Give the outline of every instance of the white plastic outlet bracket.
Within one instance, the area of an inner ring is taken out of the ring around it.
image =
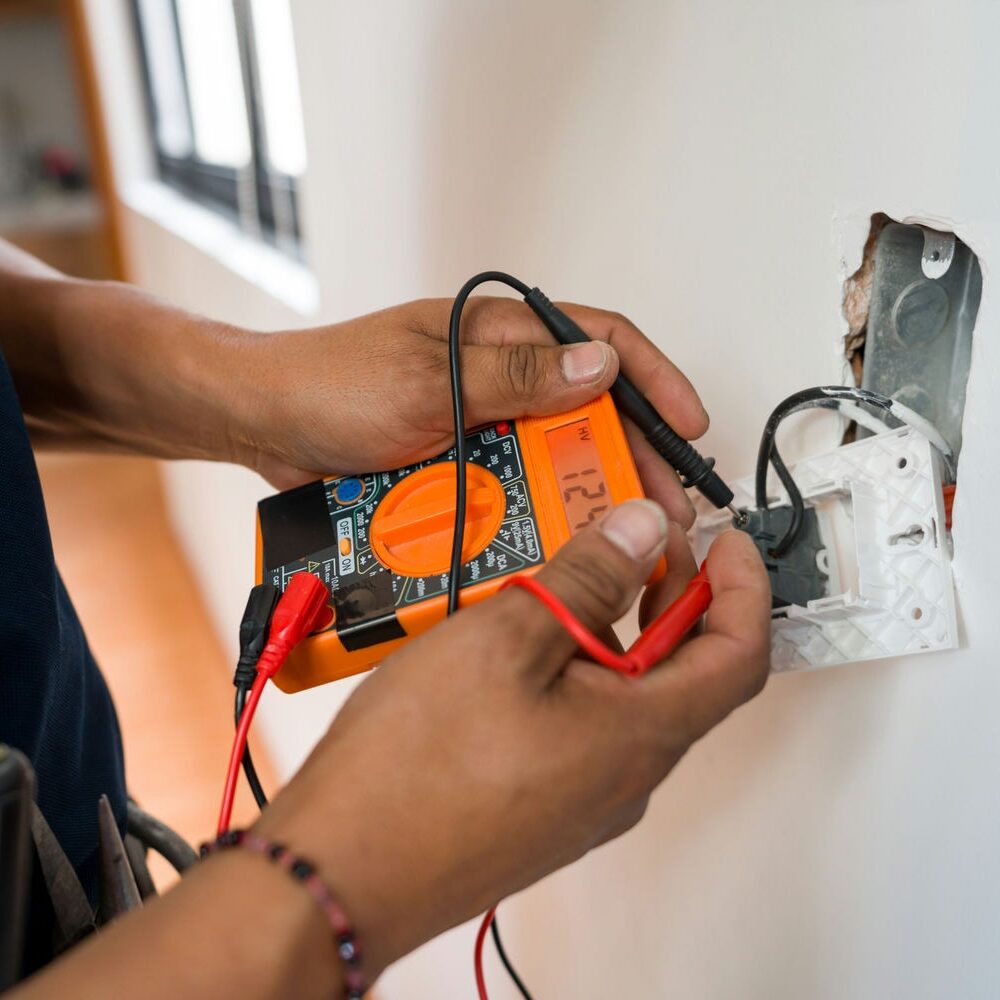
[[[861,440],[789,467],[807,505],[815,508],[824,551],[819,554],[818,567],[828,576],[827,595],[803,606],[793,605],[772,612],[772,669],[777,672],[813,668],[957,647],[958,637],[949,535],[946,530],[940,457],[926,439],[908,426]],[[698,498],[698,516],[692,538],[697,557],[703,558],[712,539],[731,525],[731,518]],[[737,507],[756,507],[751,477],[732,483]],[[788,496],[775,478],[768,483],[769,505],[788,504]]]

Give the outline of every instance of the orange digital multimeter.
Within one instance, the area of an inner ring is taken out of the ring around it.
[[[257,581],[271,583],[281,591],[296,572],[311,571],[324,581],[332,594],[330,623],[299,646],[273,680],[289,693],[361,672],[445,617],[455,513],[454,450],[433,459],[393,471],[326,479],[264,499],[258,505]],[[467,436],[468,476],[461,601],[465,605],[495,593],[509,575],[535,571],[576,532],[618,503],[643,496],[635,464],[612,399],[606,393],[593,402],[563,414],[500,423],[475,431]]]

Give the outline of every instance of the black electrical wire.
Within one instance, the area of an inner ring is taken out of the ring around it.
[[[787,492],[792,511],[791,519],[784,535],[769,552],[774,557],[783,556],[791,547],[800,534],[805,516],[805,505],[800,491],[791,474],[777,450],[773,449],[771,455],[771,464]]]
[[[781,422],[792,413],[809,408],[832,408],[839,400],[868,405],[891,414],[894,405],[892,399],[872,391],[854,387],[838,386],[823,386],[801,390],[789,396],[775,407],[765,424],[758,453],[755,477],[755,499],[758,509],[766,510],[768,506],[767,491],[767,466],[772,466],[786,490],[792,510],[792,518],[784,535],[769,553],[776,558],[784,555],[796,541],[804,520],[804,503],[801,493],[776,447],[775,436]]]
[[[246,778],[258,807],[262,810],[267,806],[268,800],[261,783],[253,761],[251,752],[248,744],[244,750],[241,762]],[[237,687],[234,713],[235,725],[238,730],[249,689],[243,685]]]
[[[532,1000],[531,995],[518,974],[507,954],[501,939],[496,914],[491,923],[491,934],[496,951],[508,975],[525,1000]]]
[[[270,622],[279,596],[278,588],[269,583],[261,583],[251,589],[239,628],[239,655],[233,679],[236,690],[234,714],[236,728],[238,729],[246,701],[257,674],[257,665],[265,645]],[[267,805],[267,799],[255,768],[248,745],[241,760],[242,766],[258,807],[262,809]]]
[[[497,271],[487,271],[474,276],[463,285],[454,301],[449,324],[449,359],[453,413],[455,432],[456,492],[456,511],[452,551],[449,574],[447,615],[451,615],[457,610],[461,579],[462,553],[464,541],[466,502],[466,453],[464,409],[461,382],[460,359],[460,328],[462,312],[469,295],[480,285],[494,280],[507,285],[523,296],[529,295],[531,289],[526,284],[508,274]]]
[[[456,486],[456,512],[449,574],[447,615],[451,615],[457,610],[461,581],[462,553],[464,542],[467,479],[465,429],[460,363],[461,316],[467,299],[476,287],[489,281],[497,281],[507,285],[525,297],[531,290],[526,284],[503,272],[487,271],[476,275],[464,284],[455,299],[449,322],[449,359],[455,438]],[[491,926],[491,934],[498,955],[508,974],[524,1000],[532,1000],[531,995],[516,971],[503,945],[495,914]]]

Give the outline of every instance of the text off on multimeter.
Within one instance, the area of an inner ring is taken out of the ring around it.
[[[445,617],[455,511],[455,453],[451,450],[436,458],[392,471],[326,479],[264,499],[258,505],[257,579],[283,589],[292,575],[305,570],[317,574],[330,589],[332,616],[327,628],[304,641],[274,680],[284,691],[293,692],[363,671]],[[498,423],[467,436],[467,501],[461,599],[463,606],[495,593],[509,575],[537,571],[571,536],[618,503],[643,496],[634,462],[612,399],[606,393],[593,402],[563,414]]]

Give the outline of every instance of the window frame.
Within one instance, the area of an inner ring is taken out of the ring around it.
[[[274,170],[267,165],[266,136],[258,96],[260,87],[252,14],[248,0],[232,0],[250,140],[250,164],[242,169],[211,163],[199,157],[195,147],[188,78],[176,0],[165,0],[169,5],[184,94],[184,108],[192,140],[191,154],[181,157],[164,152],[159,141],[158,116],[139,1],[131,0],[132,27],[143,80],[144,98],[154,161],[159,179],[199,203],[222,214],[251,234],[301,259],[298,178]]]

